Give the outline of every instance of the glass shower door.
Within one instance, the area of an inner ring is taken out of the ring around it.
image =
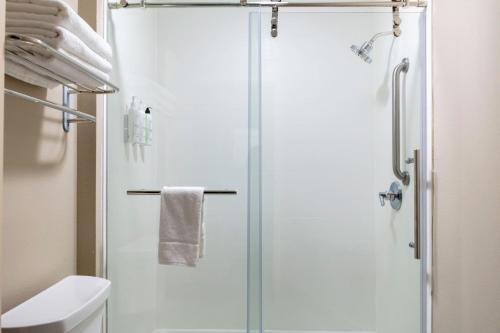
[[[408,245],[414,238],[414,163],[408,160],[421,145],[424,86],[423,13],[418,11],[402,13],[402,37],[384,37],[376,41],[371,64],[365,63],[349,49],[379,32],[392,29],[392,15],[389,10],[368,12],[337,10],[308,12],[279,9],[278,38],[270,37],[271,15],[268,9],[249,15],[245,9],[171,9],[163,10],[113,11],[108,29],[115,54],[115,79],[122,91],[108,98],[107,123],[108,167],[107,182],[107,273],[114,286],[108,303],[108,333],[228,333],[287,332],[416,333],[421,332],[421,265]],[[207,255],[196,269],[158,265],[157,257],[159,196],[127,196],[128,189],[158,189],[165,185],[202,185],[212,189],[238,189],[238,196],[212,196],[207,199]],[[402,97],[400,164],[412,176],[409,185],[402,185],[402,205],[396,212],[386,200],[382,208],[379,196],[396,180],[392,168],[392,71],[406,57],[410,62],[408,73],[401,76]],[[132,96],[139,96],[153,111],[154,137],[152,146],[134,145],[124,139],[123,119]]]
[[[108,97],[107,118],[108,171],[107,180],[107,274],[113,285],[108,305],[108,333],[184,333],[245,332],[247,300],[247,146],[248,128],[247,85],[248,15],[245,11],[180,8],[164,10],[147,9],[112,11],[108,29],[110,42],[114,48],[116,73],[113,81],[120,85],[120,92]],[[211,190],[238,190],[238,195],[207,195],[206,200],[206,255],[196,268],[158,264],[158,241],[160,196],[155,195],[127,196],[127,190],[159,190],[164,186],[203,186]],[[137,96],[152,109],[153,125],[153,142],[151,146],[134,144],[124,139],[124,115],[133,96]]]
[[[250,235],[250,245],[257,249],[260,256],[251,261],[250,271],[261,273],[250,279],[249,330],[254,331],[296,331],[404,333],[421,333],[421,261],[414,258],[414,250],[408,246],[414,239],[414,174],[413,151],[421,147],[421,115],[424,111],[423,12],[402,13],[403,35],[396,39],[391,36],[378,39],[371,54],[373,60],[371,64],[366,63],[350,50],[352,44],[360,44],[378,32],[390,30],[392,26],[392,12],[293,12],[280,9],[278,38],[270,37],[270,13],[255,13],[251,15],[250,60],[250,129],[255,133],[251,136],[250,189],[261,196],[250,200],[250,225],[259,225]],[[411,175],[410,184],[404,185],[394,177],[392,166],[392,71],[405,57],[410,63],[408,74],[402,74],[401,167]],[[403,191],[400,210],[394,210],[389,203],[382,206],[378,193],[388,191],[392,182],[397,182]]]

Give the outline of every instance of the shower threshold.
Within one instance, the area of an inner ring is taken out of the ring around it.
[[[222,330],[214,329],[156,329],[151,333],[244,333],[248,332],[244,329],[220,329]],[[306,330],[264,330],[265,333],[377,333],[373,331],[339,330]],[[256,330],[251,332],[257,332]]]

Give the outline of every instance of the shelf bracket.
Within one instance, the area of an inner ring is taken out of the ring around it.
[[[62,123],[63,129],[67,134],[70,130],[70,116],[68,112],[63,112],[62,117]],[[63,100],[63,106],[68,107],[70,107],[70,90],[67,86],[63,86],[63,92],[62,96]]]

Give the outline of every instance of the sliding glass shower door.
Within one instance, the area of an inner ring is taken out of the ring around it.
[[[248,14],[244,11],[221,9],[209,13],[204,9],[133,10],[111,11],[109,38],[116,54],[115,79],[121,88],[120,93],[108,98],[107,144],[108,148],[107,271],[112,287],[108,308],[108,333],[197,333],[227,331],[244,332],[246,328],[247,288],[247,213],[248,63]],[[205,211],[206,229],[206,256],[194,267],[158,265],[158,237],[160,197],[156,195],[127,195],[127,190],[159,190],[164,186],[202,186],[214,190],[225,189],[238,190],[238,195],[207,195]],[[150,106],[153,123],[153,142],[151,146],[136,144],[124,139],[124,118],[133,95],[141,98],[144,107]]]
[[[360,45],[377,33],[392,29],[392,13],[375,12],[294,12],[279,10],[278,38],[270,37],[270,13],[256,13],[251,16],[250,115],[253,141],[251,147],[250,193],[259,193],[250,214],[252,223],[260,223],[251,236],[251,246],[258,247],[251,268],[256,272],[250,282],[250,289],[262,296],[250,296],[250,330],[269,332],[315,331],[336,332],[421,333],[421,260],[415,259],[415,170],[414,151],[421,148],[422,115],[424,111],[424,44],[423,13],[415,12],[402,14],[402,36],[396,39],[392,35],[378,39],[371,53],[372,63],[365,62],[350,49],[352,44]],[[410,182],[406,186],[393,174],[393,133],[392,128],[393,70],[405,57],[409,60],[409,68],[397,81],[402,88],[394,92],[401,94],[400,159],[401,168],[409,174]],[[394,209],[400,197],[389,201],[393,181],[401,191],[401,206]]]
[[[393,29],[391,10],[350,11],[337,9],[311,11],[279,9],[277,38],[272,38],[270,9],[255,12],[255,8],[180,8],[112,10],[108,26],[109,40],[115,50],[113,81],[119,83],[120,92],[107,98],[107,239],[106,268],[112,287],[107,313],[107,333],[290,333],[319,331],[330,333],[420,333],[422,329],[421,260],[414,259],[415,215],[419,197],[415,197],[416,177],[414,150],[422,150],[425,76],[424,13],[417,10],[402,12],[402,37],[385,36],[376,40],[368,64],[350,49],[353,44],[359,46],[377,33]],[[127,190],[158,190],[167,185],[237,190],[237,196],[206,196],[206,255],[196,268],[157,264],[160,196],[128,196]],[[153,145],[135,144],[126,135],[128,108],[134,95],[153,111]],[[393,147],[399,148],[399,167],[411,177],[406,185],[393,172]],[[400,131],[393,131],[393,93],[400,92]],[[393,70],[407,58],[410,66],[396,81],[401,89],[393,88]]]

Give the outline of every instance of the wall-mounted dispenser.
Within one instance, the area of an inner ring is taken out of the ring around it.
[[[129,142],[135,145],[150,146],[152,145],[153,128],[151,112],[152,108],[150,107],[145,107],[142,102],[137,96],[133,96],[132,101],[129,107],[127,107],[127,111],[124,117],[124,142]]]

